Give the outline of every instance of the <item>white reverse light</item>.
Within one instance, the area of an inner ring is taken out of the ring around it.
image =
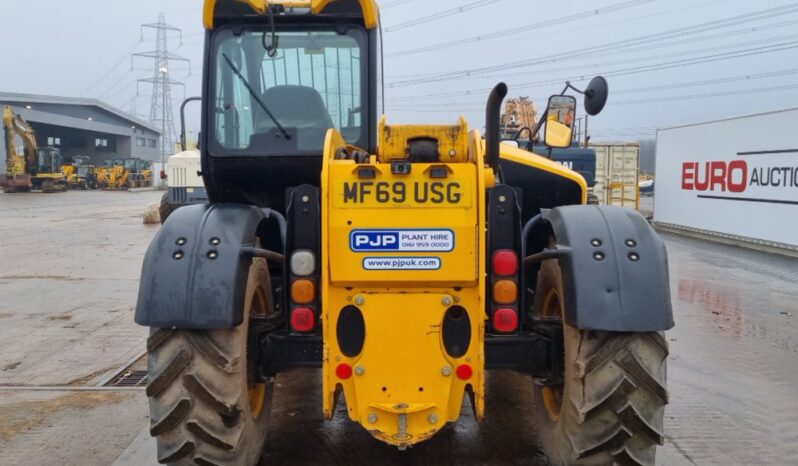
[[[290,263],[292,273],[297,276],[309,276],[315,272],[315,257],[312,251],[301,250],[293,253]]]

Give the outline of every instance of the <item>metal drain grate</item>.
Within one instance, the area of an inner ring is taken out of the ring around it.
[[[135,387],[143,387],[147,385],[148,381],[148,371],[124,371],[112,379],[106,386]]]

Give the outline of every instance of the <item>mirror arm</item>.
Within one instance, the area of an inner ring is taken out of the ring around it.
[[[566,86],[562,93],[559,95],[565,95],[565,91],[566,93],[568,89],[571,89],[580,94],[585,95],[586,95],[586,92],[578,89],[572,85],[570,81],[566,81]]]

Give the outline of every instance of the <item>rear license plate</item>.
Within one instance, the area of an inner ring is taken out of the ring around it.
[[[334,196],[334,206],[338,208],[351,207],[435,207],[443,208],[460,207],[471,207],[471,189],[470,180],[462,179],[452,179],[443,181],[416,181],[412,180],[404,181],[341,181],[336,184]]]

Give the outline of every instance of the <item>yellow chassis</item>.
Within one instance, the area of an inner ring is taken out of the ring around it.
[[[363,165],[340,157],[342,151],[354,151],[334,129],[326,137],[322,177],[322,290],[324,418],[331,419],[341,394],[345,399],[349,417],[385,443],[404,448],[428,439],[448,423],[458,420],[465,392],[471,393],[478,420],[484,413],[485,282],[486,242],[486,195],[495,182],[494,172],[485,166],[485,144],[478,131],[471,131],[462,117],[456,126],[387,126],[384,120],[379,123],[380,152]],[[378,232],[433,232],[433,236],[451,238],[451,249],[434,252],[399,251],[373,253],[356,249],[353,242],[356,232],[379,239]],[[467,312],[471,328],[469,349],[458,358],[447,354],[442,339],[442,322],[449,307],[460,306]],[[363,315],[367,335],[361,352],[351,358],[342,353],[337,333],[337,323],[344,307],[355,306]],[[437,139],[444,163],[413,163],[410,174],[392,174],[392,161],[405,158],[408,140],[421,136]],[[505,158],[571,179],[587,191],[583,178],[555,162],[509,147],[501,149]],[[419,194],[435,182],[444,201],[436,203]],[[447,177],[439,181],[430,176],[434,168],[446,169]],[[472,369],[469,377],[460,377],[459,368],[464,365]],[[402,268],[402,264],[423,265],[412,270]]]

